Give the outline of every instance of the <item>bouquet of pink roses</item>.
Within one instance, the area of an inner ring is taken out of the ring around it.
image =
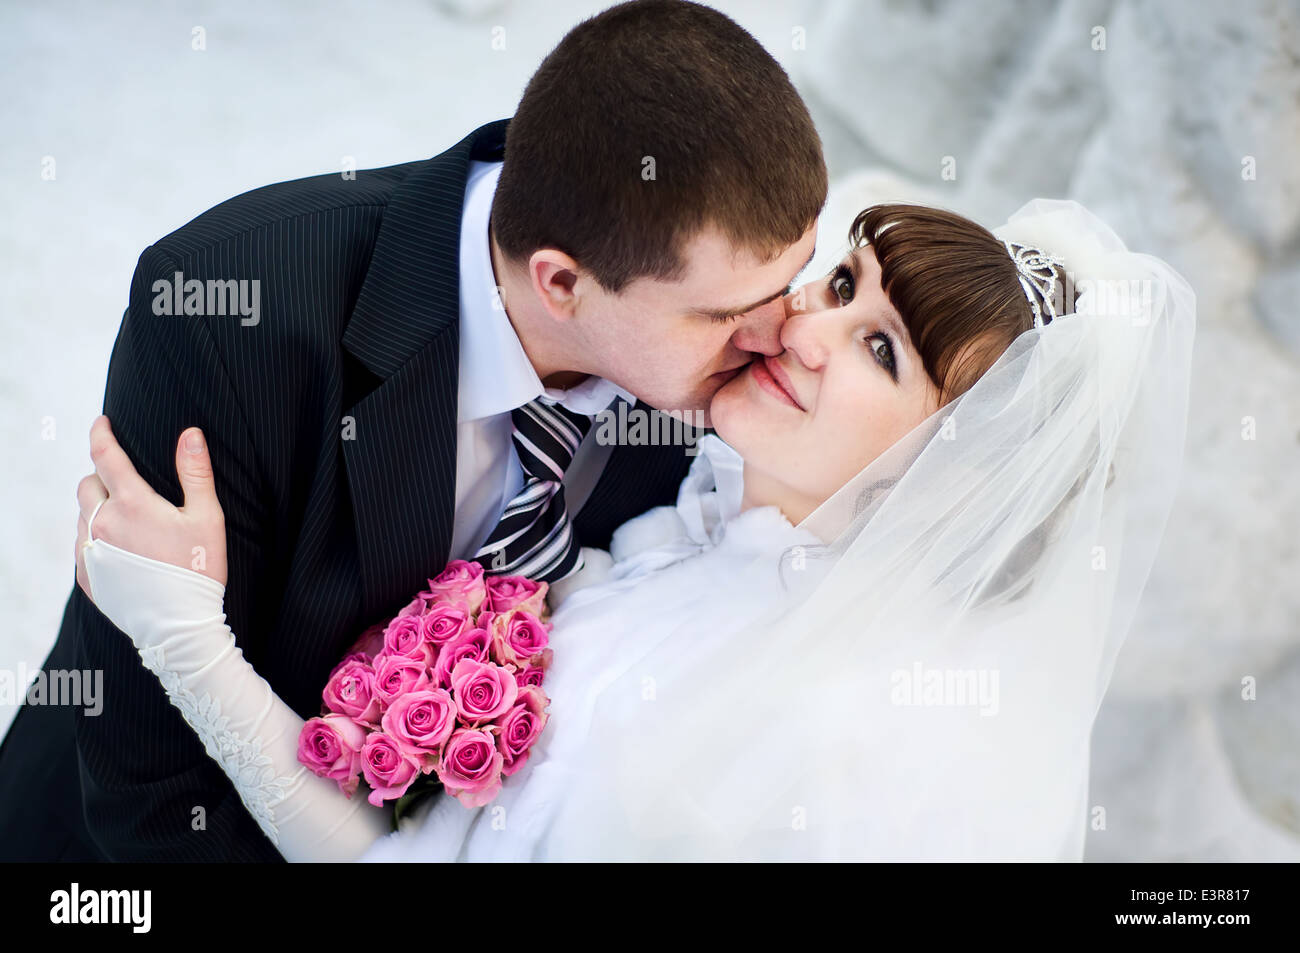
[[[324,690],[322,715],[306,722],[299,738],[298,759],[317,775],[334,780],[350,799],[363,778],[370,790],[368,801],[377,806],[395,800],[398,814],[415,797],[440,787],[470,808],[489,803],[500,790],[502,779],[521,769],[547,721],[548,698],[541,687],[551,657],[545,611],[547,584],[516,576],[486,577],[480,564],[456,560],[389,623],[369,628],[332,673]]]

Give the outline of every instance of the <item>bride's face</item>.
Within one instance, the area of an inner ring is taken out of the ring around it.
[[[785,299],[787,318],[779,336],[785,351],[775,357],[757,358],[746,370],[718,391],[711,404],[711,417],[718,434],[745,458],[746,501],[752,505],[776,504],[796,523],[941,406],[940,392],[927,373],[902,320],[880,286],[880,267],[870,245],[852,253],[827,278],[804,285]]]

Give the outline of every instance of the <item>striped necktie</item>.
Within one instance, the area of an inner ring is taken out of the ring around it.
[[[566,509],[562,479],[581,441],[592,425],[590,417],[567,410],[543,396],[512,411],[513,442],[526,478],[523,488],[507,505],[501,519],[475,557],[490,575],[520,575],[539,581],[556,582],[581,568],[582,558]]]

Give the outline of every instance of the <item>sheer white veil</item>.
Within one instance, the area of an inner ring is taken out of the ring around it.
[[[1080,295],[1048,326],[1023,333],[975,386],[878,459],[802,524],[828,543],[824,548],[796,548],[783,555],[784,611],[719,641],[683,629],[619,682],[603,687],[585,757],[600,769],[582,773],[550,834],[562,856],[658,859],[1081,859],[1088,819],[1088,765],[1090,729],[1156,553],[1178,482],[1185,432],[1195,301],[1189,285],[1162,260],[1128,251],[1112,230],[1076,202],[1034,200],[994,233],[1062,257]],[[636,684],[648,668],[655,672],[657,699],[647,706]]]

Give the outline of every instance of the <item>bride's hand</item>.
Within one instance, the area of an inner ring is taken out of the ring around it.
[[[90,431],[90,449],[96,472],[83,478],[76,489],[80,510],[76,548],[77,584],[91,597],[83,550],[91,536],[141,556],[202,573],[224,585],[227,577],[224,515],[217,498],[207,444],[199,428],[190,428],[181,433],[175,456],[177,473],[184,496],[183,507],[177,508],[153,490],[137,471],[113,436],[107,416],[97,417]]]

